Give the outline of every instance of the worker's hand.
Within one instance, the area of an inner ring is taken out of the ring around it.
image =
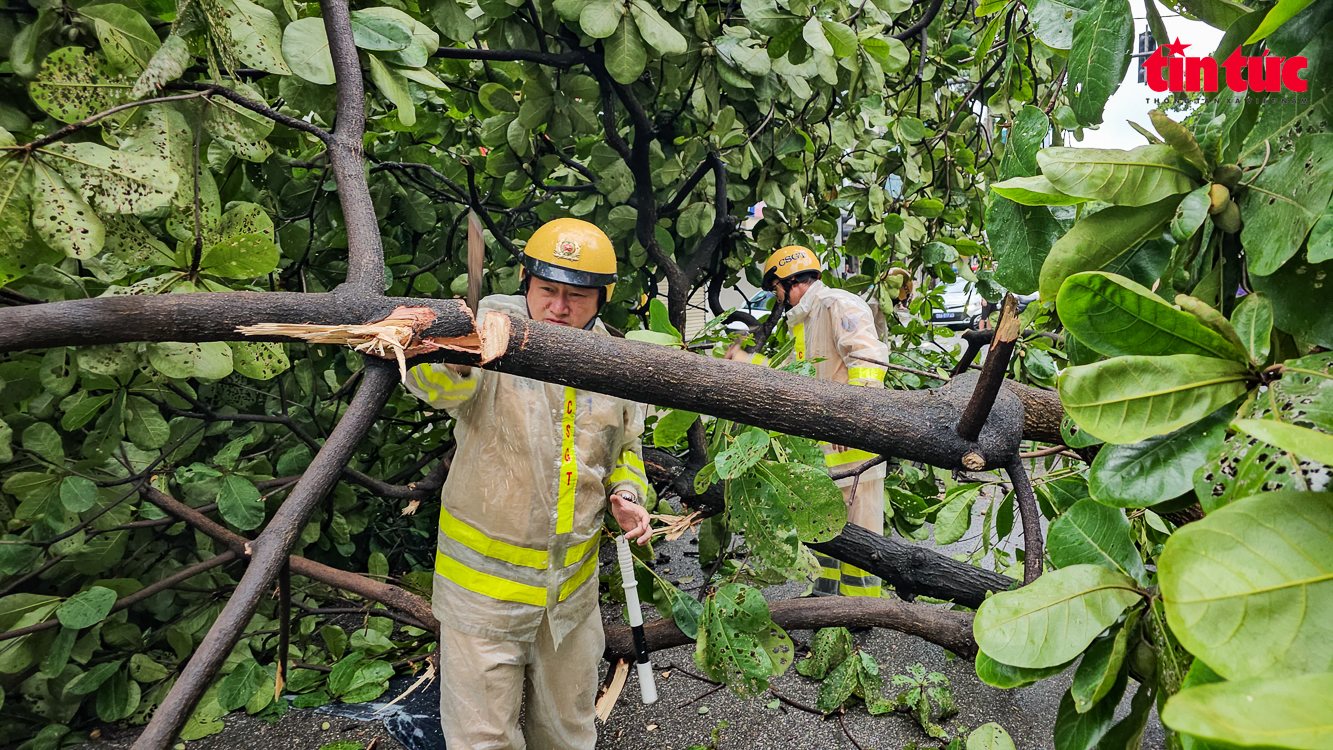
[[[637,504],[631,496],[618,492],[612,494],[609,499],[612,514],[618,524],[625,532],[625,537],[630,540],[638,538],[640,546],[648,543],[650,532],[650,518],[647,509]]]

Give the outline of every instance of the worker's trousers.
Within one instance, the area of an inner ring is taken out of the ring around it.
[[[595,705],[599,665],[605,642],[599,610],[594,608],[585,622],[570,632],[555,648],[548,621],[544,619],[534,642],[492,640],[441,626],[441,718],[446,744],[452,750],[593,750],[596,744]],[[520,705],[526,710],[520,729]]]
[[[819,553],[814,553],[821,564],[821,576],[815,583],[814,594],[828,596],[834,595],[879,597],[881,593],[881,583],[879,578],[859,568]],[[863,478],[856,485],[855,496],[850,485],[841,489],[848,507],[848,523],[857,525],[877,534],[884,534],[884,478],[868,479]]]

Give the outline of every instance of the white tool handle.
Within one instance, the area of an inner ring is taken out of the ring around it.
[[[634,573],[633,559],[627,539],[622,535],[616,538],[617,555],[631,627],[634,631],[636,648],[638,659],[637,668],[643,703],[650,704],[657,700],[657,694],[652,666],[647,654],[642,629],[643,622],[642,611],[637,589],[637,580]]]

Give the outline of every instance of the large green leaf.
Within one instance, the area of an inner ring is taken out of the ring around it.
[[[1310,304],[1310,300],[1321,300],[1328,292],[1328,279],[1333,276],[1333,260],[1317,264],[1309,262],[1305,256],[1297,255],[1270,276],[1263,276],[1252,273],[1248,276],[1255,291],[1263,292],[1272,300],[1275,324],[1277,328],[1324,347],[1333,349],[1333,305],[1321,304]]]
[[[981,485],[973,483],[951,489],[946,495],[945,503],[936,516],[935,524],[935,541],[937,545],[947,545],[959,541],[971,526],[972,510]]]
[[[1047,148],[1036,155],[1043,174],[1056,189],[1068,195],[1104,201],[1115,205],[1136,207],[1156,203],[1172,195],[1191,192],[1199,186],[1199,170],[1172,148],[1162,145],[1144,145],[1129,151],[1110,149]]]
[[[761,461],[754,469],[754,475],[767,485],[768,503],[786,509],[801,541],[811,543],[828,541],[839,535],[846,524],[847,507],[841,491],[822,467],[818,468],[799,463],[780,463]]]
[[[1133,611],[1126,619],[1125,623],[1112,627],[1108,633],[1095,640],[1082,657],[1073,677],[1069,693],[1077,713],[1086,713],[1108,694],[1118,678],[1125,659],[1130,636],[1138,619],[1138,611]]]
[[[1261,292],[1255,292],[1245,296],[1232,312],[1231,323],[1254,364],[1261,365],[1267,360],[1271,346],[1271,336],[1273,325],[1273,306],[1269,297]]]
[[[1075,23],[1085,15],[1095,4],[1094,0],[1038,0],[1029,7],[1029,14],[1034,33],[1038,40],[1054,49],[1067,50],[1072,46]]]
[[[1232,426],[1236,429],[1295,455],[1333,466],[1333,435],[1328,434],[1304,427],[1270,419],[1239,419]]]
[[[1243,130],[1231,137],[1244,137],[1243,150],[1236,148],[1239,153],[1239,161],[1262,156],[1267,148],[1277,152],[1277,144],[1293,133],[1321,131],[1333,87],[1333,47],[1327,44],[1329,29],[1325,20],[1314,18],[1289,25],[1278,33],[1294,28],[1291,36],[1294,43],[1309,40],[1302,49],[1288,51],[1287,56],[1306,57],[1307,66],[1302,76],[1306,83],[1306,91],[1296,95],[1270,97],[1257,108],[1257,119],[1246,135]],[[1317,12],[1321,9],[1317,4],[1308,10]],[[1274,35],[1272,41],[1276,42],[1278,35]]]
[[[604,57],[607,70],[618,83],[629,85],[638,79],[646,67],[647,57],[645,44],[635,23],[629,15],[621,16],[618,29],[606,39]]]
[[[1055,300],[1062,284],[1069,276],[1082,271],[1113,270],[1116,265],[1123,262],[1146,241],[1158,237],[1162,230],[1173,217],[1180,198],[1173,196],[1149,205],[1135,207],[1113,206],[1096,212],[1079,220],[1068,232],[1055,243],[1041,268],[1040,277],[1040,293],[1043,300]]]
[[[56,612],[58,618],[64,627],[76,630],[90,627],[102,621],[109,613],[117,598],[116,591],[100,586],[94,586],[67,599]]]
[[[1061,287],[1057,299],[1057,308],[1064,323],[1080,342],[1109,357],[1132,355],[1157,356],[1175,354],[1190,354],[1242,361],[1248,359],[1247,355],[1218,333],[1202,324],[1195,316],[1171,306],[1147,288],[1121,276],[1099,272],[1085,272],[1068,277]]]
[[[53,157],[47,160],[58,167],[69,183],[97,209],[110,213],[145,213],[166,206],[174,195],[180,178],[166,159],[157,156],[110,149],[94,143],[69,143],[41,152]]]
[[[200,272],[226,278],[245,279],[265,275],[276,268],[281,258],[281,250],[265,234],[247,233],[232,236],[222,240],[206,250],[202,256],[199,268]]]
[[[72,123],[126,102],[133,84],[130,79],[119,76],[113,67],[81,47],[66,47],[51,53],[43,62],[40,74],[29,86],[29,95],[41,109],[62,122]]]
[[[977,611],[973,631],[979,647],[994,659],[1017,667],[1034,668],[1052,667],[1069,661],[1085,649],[1096,635],[1115,622],[1126,608],[1140,600],[1141,595],[1133,579],[1101,565],[1076,565],[1047,573],[1023,588],[999,593],[985,601]]]
[[[243,107],[223,97],[213,97],[206,108],[203,122],[205,129],[217,139],[228,150],[244,160],[262,162],[272,154],[272,148],[265,140],[274,128],[274,121]],[[264,101],[263,94],[249,84],[234,81],[224,83],[252,101]]]
[[[663,55],[678,55],[686,53],[688,46],[685,37],[667,22],[652,5],[644,0],[630,0],[629,9],[641,36],[646,42]]]
[[[594,38],[604,39],[613,35],[622,25],[622,19],[626,13],[625,3],[621,0],[593,0],[585,4],[578,18],[580,26],[585,33]]]
[[[979,727],[972,731],[968,736],[966,744],[966,750],[1014,750],[1015,746],[1013,740],[1005,729],[1000,725],[994,722],[990,722]]]
[[[105,227],[95,212],[68,184],[56,169],[37,160],[34,164],[33,185],[33,226],[37,233],[47,244],[73,258],[84,259],[92,258],[102,250],[105,242]]]
[[[740,434],[726,450],[719,452],[715,458],[715,465],[718,477],[722,479],[731,479],[739,477],[762,459],[768,452],[770,441],[767,432],[759,428],[750,427]]]
[[[1084,15],[1074,22],[1069,56],[1068,81],[1072,109],[1080,124],[1090,125],[1102,122],[1102,113],[1107,101],[1120,85],[1128,69],[1134,36],[1133,13],[1128,0],[1097,0]]]
[[[232,352],[233,365],[236,372],[246,377],[258,380],[268,380],[285,371],[291,366],[282,342],[229,342]]]
[[[231,351],[226,342],[205,342],[201,343],[159,343],[149,344],[147,348],[148,359],[155,369],[167,377],[176,378],[185,378],[194,377],[208,379],[220,379],[231,373],[233,369]]]
[[[1100,503],[1121,508],[1137,508],[1146,507],[1175,498],[1191,490],[1195,473],[1226,438],[1226,427],[1236,411],[1233,404],[1229,409],[1224,407],[1205,418],[1168,434],[1155,436],[1136,443],[1103,446],[1093,461],[1089,475],[1089,487],[1092,497]]]
[[[1065,671],[1073,662],[1073,660],[1056,666],[1038,669],[1028,669],[1016,667],[998,662],[983,652],[978,652],[975,661],[975,672],[981,681],[993,687],[1005,689],[1023,687],[1030,685]]]
[[[265,517],[265,507],[260,494],[251,482],[237,475],[229,475],[223,480],[217,498],[219,512],[228,523],[243,531],[255,528],[262,524]]]
[[[143,15],[121,4],[105,4],[85,7],[78,12],[93,19],[95,32],[101,44],[101,49],[111,63],[122,72],[132,75],[138,75],[146,68],[160,45],[157,35]]]
[[[1020,205],[997,194],[992,199],[985,216],[987,234],[998,257],[994,280],[1010,290],[1022,294],[1029,294],[1038,290],[1041,271],[1052,247],[1066,231],[1046,207]]]
[[[1284,158],[1269,166],[1253,180],[1240,200],[1240,209],[1245,222],[1240,236],[1244,246],[1250,272],[1257,275],[1271,275],[1295,255],[1316,223],[1323,214],[1333,192],[1333,134],[1317,133],[1301,136],[1292,143],[1292,149]]]
[[[190,64],[191,58],[187,42],[179,35],[171,34],[154,53],[147,65],[136,81],[129,95],[133,99],[142,98],[157,91],[167,83],[181,77]]]
[[[292,72],[283,58],[281,50],[282,32],[275,15],[265,8],[248,0],[211,0],[207,5],[210,11],[224,26],[231,38],[233,54],[245,65],[279,75],[288,75]],[[357,11],[353,11],[352,16],[355,22]]]
[[[307,17],[288,24],[283,31],[282,52],[286,61],[296,75],[314,84],[331,85],[337,81],[323,19],[318,17]]]
[[[1161,588],[1169,625],[1183,646],[1227,679],[1286,676],[1327,671],[1333,666],[1333,639],[1328,638],[1328,624],[1333,616],[1333,494],[1283,491],[1262,494],[1240,500],[1178,530],[1169,540],[1158,564]]]
[[[406,48],[396,51],[386,51],[383,55],[386,62],[409,68],[419,68],[427,64],[429,57],[437,51],[440,45],[440,36],[427,26],[403,11],[393,7],[375,7],[357,11],[363,16],[379,16],[393,20],[409,29],[413,39]]]
[[[1131,443],[1171,432],[1204,417],[1243,394],[1249,389],[1252,376],[1245,364],[1194,355],[1172,355],[1160,357],[1127,356],[1067,369],[1056,379],[1067,414],[1084,430],[1110,443]]]
[[[365,50],[390,52],[406,49],[412,42],[413,36],[411,28],[397,19],[358,10],[351,12],[351,24],[354,41],[357,47]]]
[[[1108,737],[1116,724],[1115,711],[1126,691],[1128,680],[1127,670],[1122,670],[1114,681],[1106,696],[1089,710],[1082,713],[1078,712],[1071,692],[1065,691],[1058,705],[1052,739],[1055,750],[1095,750],[1103,747],[1100,741]]]
[[[995,193],[1021,205],[1028,206],[1053,206],[1076,205],[1087,201],[1089,199],[1063,194],[1043,175],[1031,177],[1017,177],[992,185],[992,189]]]
[[[1185,690],[1169,698],[1162,713],[1163,722],[1176,731],[1217,742],[1228,746],[1323,750],[1333,744],[1333,702],[1327,699],[1333,692],[1333,672],[1277,679],[1252,679],[1201,685]]]
[[[1142,559],[1131,537],[1131,527],[1122,510],[1106,506],[1090,499],[1085,499],[1076,503],[1050,525],[1048,540],[1048,552],[1054,565],[1060,568],[1083,564],[1101,565],[1120,572],[1142,584],[1148,581]]]
[[[368,62],[372,80],[381,93],[395,105],[398,119],[405,126],[413,126],[416,121],[416,111],[406,81],[399,72],[384,63],[374,54],[366,55]]]

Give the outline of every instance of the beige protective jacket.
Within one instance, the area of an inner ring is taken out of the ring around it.
[[[799,302],[785,314],[794,343],[793,358],[799,361],[813,361],[819,379],[868,387],[882,388],[886,369],[866,359],[888,362],[888,346],[877,337],[874,317],[866,302],[849,292],[828,287],[821,281],[815,281],[806,291]],[[873,454],[859,449],[836,450],[833,445],[823,444],[827,464],[833,468],[874,458]],[[862,474],[861,482],[885,477],[885,466],[881,464]],[[850,487],[854,479],[850,478],[838,482],[840,487]]]
[[[604,395],[478,368],[461,377],[443,365],[425,364],[408,371],[408,389],[419,398],[455,417],[456,454],[442,492],[432,609],[442,624],[459,631],[498,640],[533,642],[544,615],[549,615],[552,636],[556,645],[597,606],[597,551],[607,499],[612,492],[629,491],[640,501],[648,495],[640,438],[645,424],[641,405]],[[494,295],[481,300],[478,312],[495,311],[528,317],[524,297]],[[593,335],[609,335],[599,319],[592,330]]]

